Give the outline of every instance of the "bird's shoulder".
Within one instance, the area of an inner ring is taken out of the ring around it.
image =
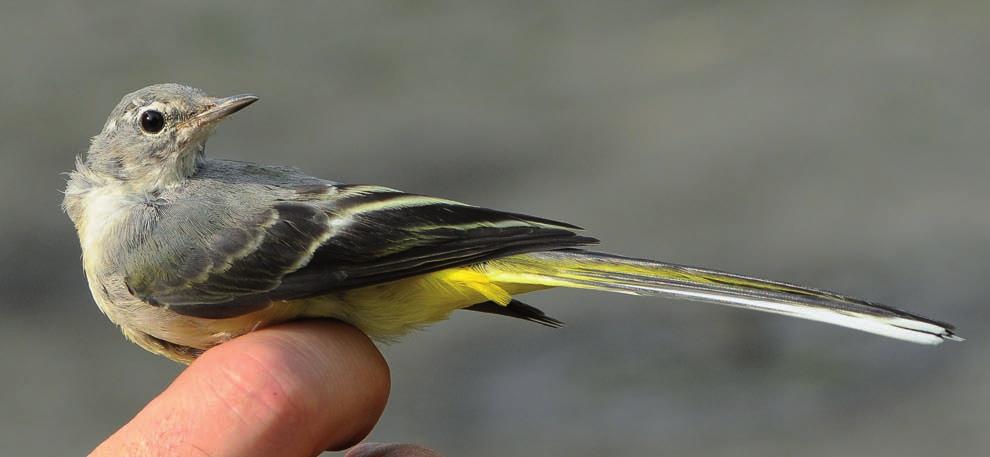
[[[245,196],[243,192],[251,192],[256,198],[259,194],[268,195],[277,198],[293,193],[300,189],[307,189],[313,187],[336,187],[339,183],[307,175],[297,168],[273,165],[264,165],[248,162],[212,159],[204,161],[197,172],[181,185],[166,190],[163,197],[173,199],[191,196],[197,196],[202,192],[222,193],[231,192]]]
[[[309,212],[319,210],[331,216],[348,217],[359,211],[368,212],[381,209],[409,207],[424,207],[435,204],[471,208],[471,205],[441,198],[409,193],[379,185],[341,183],[308,175],[296,168],[227,160],[206,160],[195,175],[181,185],[164,190],[158,197],[167,214],[181,214],[180,220],[209,216],[213,225],[228,218],[238,225],[240,219],[255,219],[256,214],[270,212],[273,208],[287,212]]]
[[[270,213],[280,209],[288,211],[289,207],[313,207],[312,211],[326,211],[334,195],[342,185],[336,182],[307,175],[296,168],[227,160],[206,160],[201,166],[197,173],[180,185],[162,190],[156,197],[162,211],[162,223],[169,225],[173,223],[195,225],[201,222],[210,226],[200,228],[206,232],[225,227],[242,227],[246,224],[258,224],[270,219]]]

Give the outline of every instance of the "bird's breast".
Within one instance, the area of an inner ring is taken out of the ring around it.
[[[77,223],[77,228],[84,259],[84,266],[88,272],[102,268],[109,261],[113,263],[113,256],[118,254],[117,250],[123,238],[128,237],[135,228],[127,226],[135,208],[143,202],[142,198],[114,188],[97,188],[82,196],[83,201],[81,214]]]

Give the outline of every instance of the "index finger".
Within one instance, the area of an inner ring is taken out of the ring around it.
[[[292,456],[316,455],[327,449],[343,449],[358,442],[369,433],[384,409],[389,392],[389,372],[383,357],[371,341],[355,328],[334,321],[305,321],[263,329],[240,337],[207,351],[132,420],[95,450],[92,455],[127,455]]]

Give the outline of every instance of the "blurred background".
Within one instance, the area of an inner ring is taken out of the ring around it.
[[[263,100],[222,127],[206,151],[214,157],[293,165],[318,176],[354,183],[374,183],[573,222],[606,241],[602,250],[698,265],[827,288],[895,305],[956,324],[969,342],[928,348],[818,324],[703,304],[553,290],[527,299],[570,325],[558,331],[512,320],[467,312],[383,349],[393,369],[393,395],[373,439],[422,442],[452,456],[558,455],[871,456],[986,455],[990,449],[990,348],[986,343],[990,311],[985,302],[990,251],[990,91],[987,87],[990,3],[978,1],[815,2],[793,1],[548,1],[526,2],[359,1],[270,6],[238,1],[44,2],[13,0],[0,6],[0,196],[0,364],[0,455],[81,455],[121,425],[172,380],[182,367],[129,345],[92,302],[80,265],[78,241],[69,221],[59,210],[64,176],[123,94],[154,82],[184,82],[219,96],[251,91]]]

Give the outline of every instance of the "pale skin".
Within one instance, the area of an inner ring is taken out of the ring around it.
[[[382,355],[368,337],[353,327],[333,321],[303,321],[259,330],[207,351],[193,363],[165,390],[131,420],[93,451],[92,456],[207,456],[211,457],[314,456],[325,450],[347,450],[346,457],[440,457],[433,451],[417,445],[369,443],[358,444],[375,426],[386,404],[390,387],[389,369]]]

